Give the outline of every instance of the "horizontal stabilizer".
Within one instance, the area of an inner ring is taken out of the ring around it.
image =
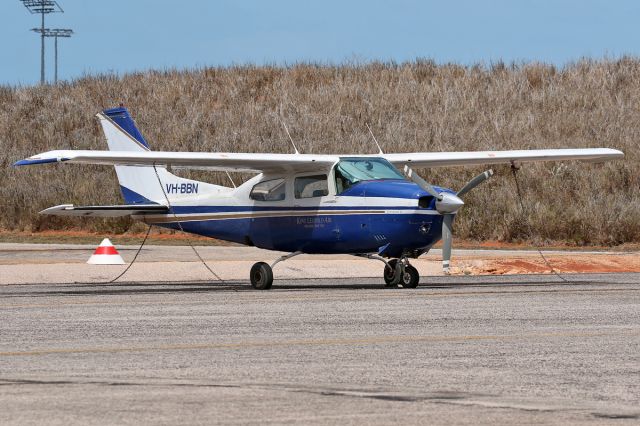
[[[137,205],[122,205],[100,206],[75,206],[71,204],[65,204],[47,208],[39,213],[42,214],[64,216],[93,217],[120,217],[130,215],[141,215],[150,214],[167,213],[169,209],[165,206],[157,204]]]

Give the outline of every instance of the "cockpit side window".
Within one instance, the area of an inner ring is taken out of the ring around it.
[[[404,176],[390,163],[386,159],[371,157],[347,157],[341,159],[339,163],[335,166],[336,193],[339,194],[359,182],[363,181],[393,179],[404,179]]]
[[[304,198],[309,198],[327,196],[328,194],[328,188],[327,175],[321,175],[296,177],[294,186],[295,198],[299,199]]]
[[[250,193],[250,198],[257,201],[281,201],[285,199],[286,195],[286,183],[285,179],[280,178],[260,182],[253,187]]]

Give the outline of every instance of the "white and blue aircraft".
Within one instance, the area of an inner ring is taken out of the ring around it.
[[[115,166],[125,205],[77,206],[66,204],[45,209],[42,214],[74,216],[112,217],[129,215],[145,223],[256,247],[291,253],[270,264],[259,262],[251,267],[250,280],[255,289],[270,289],[273,281],[272,267],[277,263],[298,254],[349,254],[377,259],[385,263],[383,276],[387,285],[414,288],[418,285],[419,273],[408,261],[429,251],[436,242],[443,240],[443,268],[448,274],[452,244],[452,226],[456,213],[464,204],[462,197],[493,174],[491,169],[474,178],[458,191],[433,186],[415,174],[411,168],[501,164],[516,166],[526,162],[575,160],[598,162],[623,158],[622,151],[605,148],[526,150],[470,152],[430,152],[365,155],[339,155],[167,152],[152,152],[126,108],[120,106],[97,114],[107,140],[109,151],[79,150],[59,150],[42,153],[17,162],[15,166],[55,163],[101,164]],[[236,188],[220,186],[179,177],[169,172],[167,166],[230,172],[250,172],[258,174]]]

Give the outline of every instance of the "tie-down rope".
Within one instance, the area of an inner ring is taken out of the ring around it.
[[[533,240],[532,238],[533,230],[531,223],[526,216],[526,212],[523,200],[522,194],[517,175],[518,168],[512,162],[511,167],[512,174],[515,182],[517,192],[517,196],[519,204],[521,209],[522,217],[524,221],[527,225],[529,237]],[[538,244],[532,244],[539,254],[551,273],[558,277],[561,280],[566,283],[570,281],[564,277],[553,267],[549,261],[544,255]]]
[[[125,275],[135,262],[139,255],[148,238],[153,225],[147,223],[148,227],[146,234],[134,257],[127,267],[118,276],[107,282],[108,284],[113,283]],[[181,232],[185,232],[180,221],[179,221],[175,212],[172,207],[167,194],[164,189],[155,164],[153,166],[155,174],[164,196],[168,207],[172,213],[176,221]],[[190,240],[186,239],[189,245],[200,261],[211,274],[216,279],[222,283],[226,282],[210,268]]]

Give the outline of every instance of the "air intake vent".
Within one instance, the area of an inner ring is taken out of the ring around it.
[[[421,208],[429,208],[430,204],[431,205],[433,198],[432,196],[423,196],[418,199],[418,206]]]

